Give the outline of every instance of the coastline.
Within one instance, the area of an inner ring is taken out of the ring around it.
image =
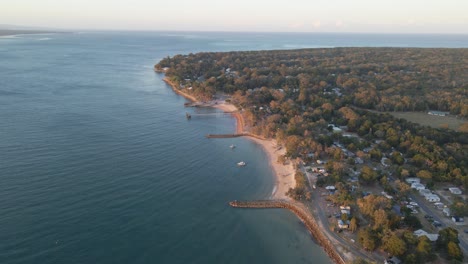
[[[0,29],[0,38],[12,38],[21,36],[26,35],[45,35],[63,33],[67,33],[65,32],[43,31],[33,30],[14,30]]]
[[[322,231],[324,227],[324,223],[310,211],[306,207],[304,204],[296,202],[285,194],[291,188],[295,187],[296,182],[294,177],[295,171],[293,164],[289,161],[286,165],[277,162],[279,156],[284,154],[286,151],[285,147],[278,148],[276,140],[266,139],[248,132],[244,131],[245,123],[244,119],[242,115],[235,106],[229,103],[217,101],[217,103],[207,105],[207,107],[217,108],[226,112],[231,113],[236,120],[236,134],[244,134],[248,139],[261,146],[267,155],[269,164],[272,167],[275,181],[274,187],[268,201],[275,203],[286,203],[290,205],[279,207],[288,209],[293,213],[305,224],[308,231],[317,241],[334,263],[345,263],[343,256],[349,260],[354,259],[354,256],[347,256],[347,252],[342,247],[337,248],[336,241],[332,239],[326,231]],[[172,89],[176,93],[193,102],[200,102],[195,97],[177,89],[174,83],[166,78],[162,78]]]
[[[278,149],[277,146],[276,141],[262,138],[251,134],[244,131],[245,123],[244,119],[242,115],[235,106],[224,101],[217,101],[216,103],[209,106],[226,112],[231,113],[236,120],[236,134],[246,134],[247,138],[252,141],[261,146],[265,152],[268,158],[269,164],[273,170],[274,178],[275,182],[270,199],[293,200],[285,194],[290,188],[294,188],[296,183],[294,178],[295,170],[291,162],[285,165],[277,162],[279,156],[285,154],[286,150],[283,148]],[[195,97],[177,89],[175,84],[171,82],[168,78],[162,78],[172,89],[176,93],[193,102],[199,102]]]

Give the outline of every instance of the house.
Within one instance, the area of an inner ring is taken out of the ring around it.
[[[341,214],[345,214],[349,216],[351,215],[351,210],[350,206],[340,206]]]
[[[465,221],[464,220],[463,217],[453,216],[452,217],[452,221],[456,223],[460,223]]]
[[[342,133],[343,131],[342,129],[338,127],[333,124],[328,124],[328,127],[331,127],[334,134],[335,133]]]
[[[364,162],[360,157],[356,157],[358,158],[355,158],[355,163],[358,164],[363,164]]]
[[[389,199],[393,199],[393,196],[392,196],[388,194],[384,191],[382,191],[381,194],[387,198]]]
[[[411,177],[410,178],[406,178],[405,180],[408,184],[419,183],[420,183],[420,179],[419,178]]]
[[[419,183],[412,183],[411,186],[412,189],[415,189],[419,191],[425,189],[425,186],[423,184]]]
[[[425,197],[427,201],[432,202],[440,202],[440,197],[434,194],[430,195],[428,195]]]
[[[440,111],[436,111],[433,110],[429,111],[428,112],[429,115],[440,116],[445,116],[449,115],[449,112]]]
[[[348,220],[344,221],[340,219],[339,221],[338,219],[338,227],[342,229],[348,229],[349,227],[350,221]]]
[[[450,189],[449,187],[449,191],[453,194],[458,195],[462,194],[462,192],[459,188],[455,187],[451,187]]]
[[[432,234],[428,233],[425,231],[421,229],[414,231],[413,234],[418,237],[422,236],[426,236],[431,242],[433,242],[437,241],[439,235],[437,234]]]
[[[400,264],[402,263],[401,260],[394,256],[390,258],[385,260],[384,263],[385,264]]]
[[[419,192],[421,196],[425,196],[432,195],[432,192],[430,190],[426,189],[419,189]]]

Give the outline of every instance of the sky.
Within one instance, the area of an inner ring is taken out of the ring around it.
[[[280,0],[236,0],[232,1],[226,0],[0,0],[0,24],[58,28],[63,29],[124,30],[230,31],[277,32],[311,32],[388,33],[435,33],[468,34],[468,0]]]

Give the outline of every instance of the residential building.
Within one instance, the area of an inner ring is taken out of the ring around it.
[[[426,236],[431,242],[433,242],[437,241],[439,235],[437,234],[432,234],[428,233],[425,231],[421,229],[414,231],[413,234],[418,237],[422,236]]]
[[[459,188],[455,187],[451,187],[450,189],[449,187],[449,191],[453,194],[458,195],[462,194],[462,192]]]

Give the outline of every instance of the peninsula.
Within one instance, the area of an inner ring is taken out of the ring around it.
[[[249,136],[266,149],[276,173],[277,189],[272,198],[277,200],[276,207],[288,208],[291,203],[301,207],[299,218],[316,220],[320,234],[309,228],[336,263],[382,261],[393,256],[390,261],[402,260],[406,263],[415,263],[452,260],[461,262],[468,251],[468,238],[462,220],[468,213],[465,191],[468,186],[468,169],[466,161],[468,154],[468,99],[465,92],[468,87],[468,49],[367,48],[334,48],[273,51],[201,53],[168,57],[155,65],[155,70],[165,73],[167,81],[177,93],[232,113],[238,121],[237,134]],[[424,115],[438,116],[440,122],[438,126],[422,126],[417,118],[409,119],[416,113],[424,120]],[[253,204],[233,202],[234,207],[249,207]],[[459,121],[455,127],[448,124],[453,119]],[[330,252],[327,244],[333,244],[336,251]]]
[[[41,34],[58,33],[56,32],[47,31],[37,30],[14,30],[4,29],[0,29],[0,37],[11,36],[19,35],[32,34]]]

